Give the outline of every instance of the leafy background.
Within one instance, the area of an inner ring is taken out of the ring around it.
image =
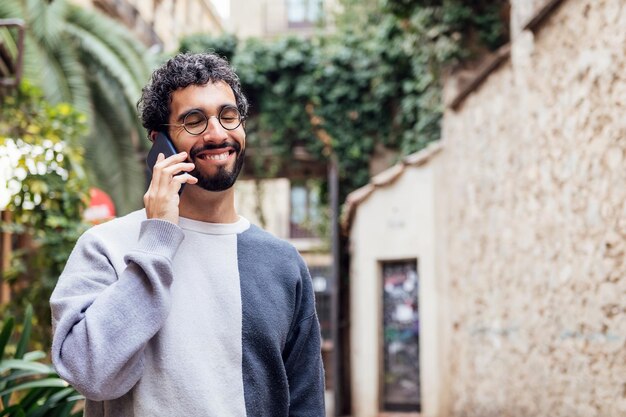
[[[84,148],[88,175],[90,183],[103,189],[114,199],[119,213],[123,214],[139,207],[145,187],[144,167],[139,161],[149,144],[144,130],[139,121],[135,107],[142,87],[148,78],[156,57],[148,53],[147,48],[140,43],[129,30],[106,16],[69,3],[65,0],[3,0],[0,4],[0,18],[23,18],[27,27],[25,43],[24,77],[41,90],[45,99],[52,103],[69,103],[86,117],[87,129],[80,138],[80,146]]]
[[[13,298],[0,312],[4,316],[26,317],[19,341],[12,345],[8,338],[14,323],[7,318],[1,337],[0,392],[14,384],[20,376],[54,380],[51,369],[29,364],[7,362],[15,359],[37,361],[42,354],[25,355],[24,343],[48,352],[51,334],[48,298],[77,238],[88,225],[81,220],[91,186],[98,186],[112,196],[120,215],[140,207],[145,185],[143,159],[148,143],[134,106],[152,68],[172,54],[153,55],[124,27],[100,14],[60,0],[3,0],[0,4],[0,18],[22,17],[28,25],[24,71],[25,80],[15,94],[4,97],[0,114],[0,159],[14,167],[8,184],[13,193],[8,207],[13,219],[2,224],[3,230],[12,232],[17,247],[8,270],[3,271],[3,278],[11,284]],[[291,37],[271,40],[249,39],[242,41],[231,35],[216,37],[199,34],[182,39],[179,51],[213,51],[228,58],[236,68],[253,108],[246,127],[252,152],[247,162],[257,178],[275,176],[291,163],[296,149],[301,148],[323,165],[333,153],[339,164],[340,199],[369,180],[371,157],[382,148],[400,157],[421,149],[440,137],[442,111],[442,78],[447,68],[495,49],[508,40],[508,0],[462,0],[342,0],[343,13],[335,17],[336,30],[306,39]],[[59,405],[67,415],[75,411],[76,394],[57,380],[2,396],[0,413],[12,410],[19,415],[45,415]],[[29,368],[38,375],[20,375]]]

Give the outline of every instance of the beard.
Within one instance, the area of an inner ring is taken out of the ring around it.
[[[226,166],[219,166],[217,172],[212,175],[208,175],[195,168],[189,173],[199,180],[196,185],[208,191],[223,191],[231,188],[234,184],[243,166],[245,151],[237,142],[226,142],[219,145],[214,145],[208,144],[203,146],[195,147],[190,150],[190,158],[192,162],[196,159],[196,155],[201,152],[207,150],[211,150],[232,147],[236,155],[235,163],[232,169]]]

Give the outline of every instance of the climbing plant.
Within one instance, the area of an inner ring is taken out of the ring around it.
[[[325,147],[333,150],[339,160],[342,197],[369,180],[369,161],[378,146],[394,150],[401,156],[417,151],[440,137],[442,110],[442,77],[445,68],[476,55],[496,48],[507,41],[507,0],[427,0],[416,1],[402,0],[342,0],[343,12],[335,17],[336,29],[332,34],[320,34],[311,38],[249,39],[237,42],[231,35],[215,39],[200,34],[181,42],[181,51],[213,51],[232,60],[252,105],[247,127],[248,140],[258,156],[252,163],[259,168],[256,174],[271,176],[290,163],[294,148],[301,145],[322,162],[328,157]]]

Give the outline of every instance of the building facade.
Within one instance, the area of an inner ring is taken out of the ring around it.
[[[184,36],[199,33],[218,35],[224,32],[224,23],[210,0],[72,0],[73,2],[89,8],[96,8],[132,29],[141,41],[148,46],[155,46],[165,51],[171,51],[177,48],[179,40]]]
[[[308,36],[312,34],[318,29],[326,31],[333,29],[333,17],[338,7],[338,0],[230,0],[231,6],[229,29],[242,38],[254,37],[261,38],[273,38],[287,35]]]

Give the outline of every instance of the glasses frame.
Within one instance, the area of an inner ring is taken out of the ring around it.
[[[218,122],[223,129],[230,131],[237,129],[241,125],[244,120],[244,118],[241,114],[236,106],[227,105],[227,106],[222,107],[220,111],[217,116],[213,115],[212,116],[208,116],[203,112],[197,109],[193,109],[186,114],[183,119],[183,123],[165,124],[161,124],[164,126],[170,126],[181,127],[188,133],[193,136],[197,136],[201,135],[205,132],[208,127],[209,119],[213,117],[217,118]],[[191,115],[195,114],[201,114],[205,119],[205,123],[203,128],[200,132],[196,133],[191,132],[186,125],[187,118]],[[221,117],[224,111],[233,109],[236,111],[239,116],[239,122],[236,126],[231,128],[224,126],[221,120]]]

